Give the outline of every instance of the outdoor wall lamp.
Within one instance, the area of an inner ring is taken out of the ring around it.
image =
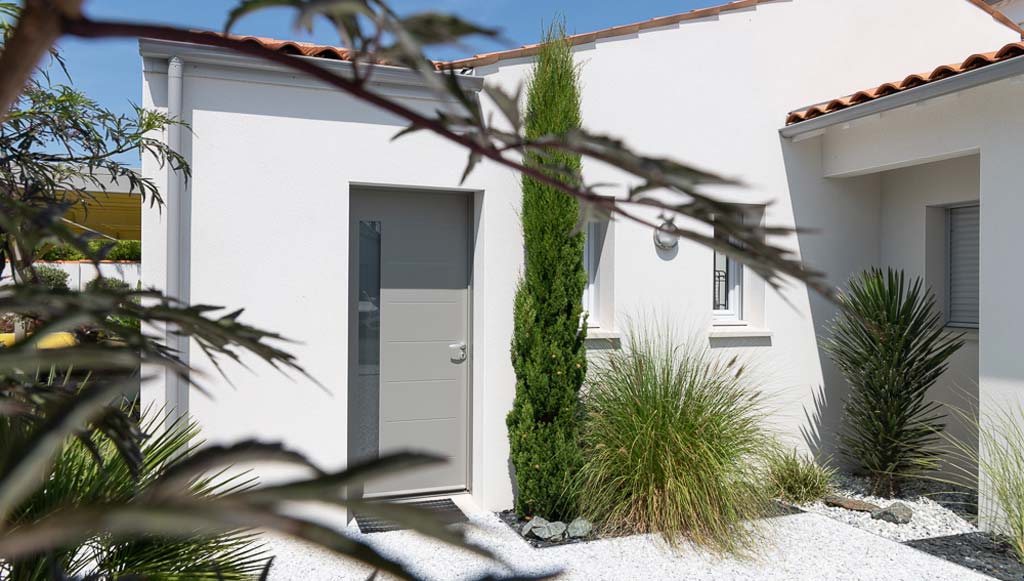
[[[674,233],[675,229],[674,221],[674,217],[661,216],[662,224],[654,230],[653,237],[655,246],[660,250],[667,251],[675,249],[678,245],[679,239],[678,235]]]

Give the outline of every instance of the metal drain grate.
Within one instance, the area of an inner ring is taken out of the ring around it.
[[[468,518],[451,499],[447,499],[406,502],[402,504],[418,507],[430,512],[438,520],[447,525],[463,523],[468,522]],[[357,512],[353,514],[361,533],[376,533],[403,530],[403,527],[391,522],[380,519],[370,515],[361,514]]]

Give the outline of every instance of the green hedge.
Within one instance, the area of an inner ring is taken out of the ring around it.
[[[44,265],[34,265],[33,269],[42,286],[52,291],[70,291],[69,285],[70,275],[62,269],[56,267]]]
[[[140,240],[121,240],[117,241],[103,240],[93,240],[88,243],[92,253],[101,254],[109,247],[109,251],[102,257],[103,260],[120,261],[131,261],[140,262],[142,256]],[[41,261],[66,261],[87,260],[86,256],[77,249],[71,246],[63,244],[46,244],[37,249],[37,259]]]
[[[121,279],[105,277],[99,277],[89,281],[85,287],[87,291],[91,291],[99,289],[118,291],[127,291],[131,290],[131,285]]]

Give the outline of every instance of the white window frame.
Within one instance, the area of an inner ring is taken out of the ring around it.
[[[953,282],[952,254],[953,246],[953,230],[952,211],[958,209],[976,207],[980,210],[980,203],[972,202],[945,207],[945,242],[944,246],[945,256],[945,303],[946,327],[965,329],[978,329],[981,322],[970,322],[956,321],[952,320]],[[979,312],[980,310],[980,295],[979,297]]]
[[[726,256],[726,268],[727,274],[726,285],[727,293],[726,300],[729,306],[727,309],[716,309],[714,304],[711,305],[714,325],[744,324],[743,315],[743,264],[731,256]],[[714,285],[717,285],[715,266],[715,255],[718,251],[712,250],[712,271],[713,299],[714,297]]]

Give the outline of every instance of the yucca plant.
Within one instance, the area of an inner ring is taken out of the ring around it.
[[[54,571],[73,577],[112,579],[129,574],[152,580],[241,580],[258,578],[269,558],[255,532],[238,531],[214,535],[197,535],[191,538],[166,539],[154,536],[123,540],[101,535],[82,543],[62,547],[36,556],[0,562],[0,578],[12,581],[29,581],[51,579]],[[96,438],[91,444],[82,439],[69,440],[59,454],[47,479],[47,483],[15,510],[8,526],[14,528],[33,523],[64,507],[130,503],[150,493],[150,485],[174,468],[176,459],[184,457],[198,446],[199,427],[194,423],[180,420],[171,427],[147,439],[142,446],[142,464],[136,476],[108,438]],[[195,479],[189,493],[197,499],[217,497],[252,488],[255,480],[244,475],[216,475]],[[0,442],[15,443],[31,433],[26,423],[16,417],[0,416]],[[148,433],[164,423],[160,414],[149,414],[141,427]]]
[[[870,477],[874,495],[893,496],[898,493],[901,480],[937,469],[940,453],[938,444],[944,425],[941,404],[927,398],[927,392],[947,368],[948,360],[964,343],[963,335],[946,331],[934,296],[919,277],[909,281],[901,270],[872,268],[853,278],[848,290],[839,294],[840,314],[830,323],[830,334],[821,344],[850,384],[850,393],[845,402],[843,428],[840,438],[841,451]]]
[[[741,554],[752,548],[756,529],[747,522],[771,511],[771,496],[762,471],[776,443],[764,426],[763,401],[759,391],[736,360],[725,360],[694,344],[677,344],[671,332],[635,330],[629,334],[623,349],[595,364],[588,382],[582,438],[584,461],[578,483],[581,512],[612,534],[661,533],[672,545],[684,537],[713,551]]]
[[[835,469],[819,463],[801,454],[795,449],[785,450],[781,449],[768,456],[767,474],[768,482],[776,498],[794,504],[801,504],[819,500],[829,493]]]

